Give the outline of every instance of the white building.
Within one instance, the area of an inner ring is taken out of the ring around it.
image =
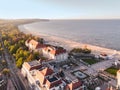
[[[24,77],[26,77],[29,83],[29,85],[31,88],[31,90],[39,90],[43,89],[48,90],[64,90],[64,86],[65,86],[61,78],[56,75],[58,74],[54,72],[51,68],[47,67],[42,67],[40,63],[38,62],[40,61],[33,61],[31,62],[24,62],[22,66],[21,73],[22,73]]]
[[[65,49],[61,48],[61,47],[47,46],[42,49],[43,55],[44,56],[48,58],[48,59],[61,60],[66,60],[68,58],[68,54]]]
[[[25,78],[26,77],[27,77],[30,71],[36,69],[40,69],[42,66],[40,62],[36,60],[34,61],[28,62],[24,62],[22,66],[21,72]]]
[[[38,52],[42,52],[42,48],[46,46],[44,45],[39,43],[38,41],[31,39],[32,40],[27,40],[25,43],[25,44],[29,49],[30,50]]]

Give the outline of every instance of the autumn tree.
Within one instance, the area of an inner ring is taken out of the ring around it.
[[[5,76],[9,76],[10,74],[10,70],[8,68],[4,68],[2,72]]]
[[[23,58],[21,57],[17,60],[16,65],[18,68],[21,68],[23,63]]]

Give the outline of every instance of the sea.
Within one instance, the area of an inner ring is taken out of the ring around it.
[[[42,21],[29,24],[24,25],[25,28],[30,30],[30,31],[49,35],[54,36],[60,37],[69,40],[67,39],[81,43],[89,44],[103,47],[118,50],[120,50],[120,20],[114,20],[110,19],[112,20],[54,20]]]

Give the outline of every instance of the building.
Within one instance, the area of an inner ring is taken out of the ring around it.
[[[52,46],[48,45],[50,46],[47,46],[42,49],[43,53],[43,56],[47,57],[48,59],[61,60],[66,60],[68,58],[68,54],[66,50],[65,49],[61,47]]]
[[[24,62],[21,69],[21,72],[24,77],[27,78],[29,85],[31,89],[32,90],[41,90],[39,85],[38,80],[36,77],[37,73],[37,70],[41,70],[42,68],[42,66],[40,62],[36,60],[34,61],[28,62]]]
[[[27,77],[30,72],[31,71],[35,69],[39,69],[43,67],[42,66],[40,62],[36,60],[34,61],[28,62],[24,62],[22,66],[21,72],[25,78],[26,77]]]
[[[24,62],[22,67],[21,72],[22,73],[24,77],[26,77],[29,83],[29,85],[31,89],[32,90],[84,90],[84,86],[82,84],[78,79],[76,81],[76,78],[74,82],[74,79],[72,82],[69,78],[69,77],[66,76],[63,71],[54,72],[53,69],[52,69],[46,65],[47,66],[43,65],[42,65],[38,62],[40,61],[32,61],[30,62]]]
[[[58,77],[57,73],[54,72],[51,68],[47,67],[41,67],[41,64],[37,61],[33,61],[31,62],[24,62],[24,64],[22,66],[21,73],[22,73],[24,77],[26,77],[29,83],[29,85],[31,88],[31,90],[41,90],[41,88],[45,88],[47,90],[58,90],[59,87],[60,89],[61,90],[65,90],[61,88],[63,88],[63,84],[61,79],[62,78]]]
[[[120,89],[120,70],[118,70],[117,73],[117,88]]]
[[[47,67],[42,70],[37,72],[40,74],[37,74],[38,79],[39,77],[40,84],[42,87],[46,87],[47,90],[64,90],[64,83],[63,85],[62,80],[58,75],[58,74],[54,72],[51,68]],[[41,79],[41,77],[42,77],[42,78]]]
[[[29,50],[41,53],[42,55],[43,53],[43,56],[49,59],[56,60],[66,60],[68,58],[68,54],[66,50],[65,49],[61,47],[53,46],[49,45],[41,44],[35,40],[31,39],[32,40],[27,40],[25,43],[25,44],[29,49]]]
[[[66,90],[84,90],[84,87],[81,82],[78,80],[78,79],[73,81],[67,85]]]
[[[98,58],[105,59],[103,60],[108,59],[108,55],[104,53],[102,53],[98,56],[100,57]]]
[[[39,43],[38,41],[31,39],[32,40],[27,40],[25,43],[25,44],[29,49],[29,50],[38,52],[42,52],[42,48],[46,46],[44,45]]]

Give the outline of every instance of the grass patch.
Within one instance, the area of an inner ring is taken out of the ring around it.
[[[105,70],[105,71],[115,76],[116,76],[116,74],[118,70],[118,69],[114,67],[111,67]]]
[[[91,65],[97,63],[98,61],[94,59],[82,59],[83,61]]]

